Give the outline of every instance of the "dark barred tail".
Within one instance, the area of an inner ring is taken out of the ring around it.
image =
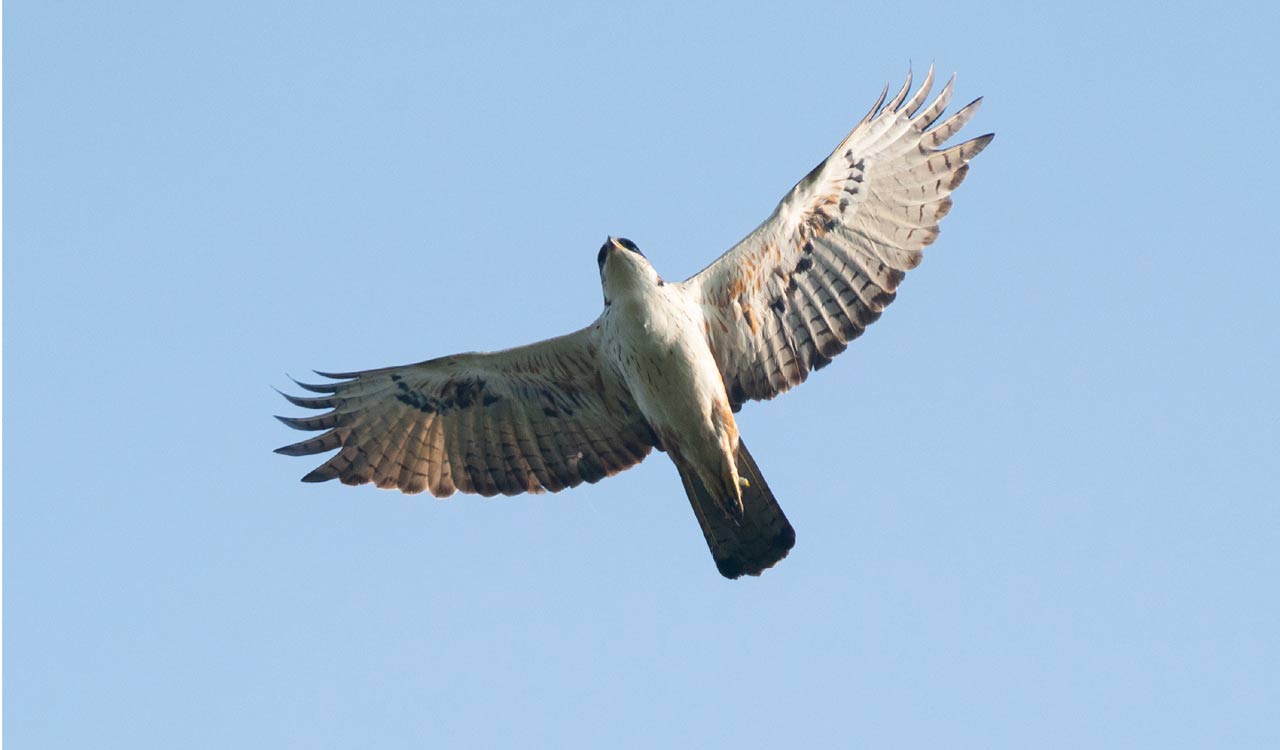
[[[794,531],[744,444],[740,440],[736,459],[739,475],[747,480],[749,486],[742,488],[743,518],[737,525],[722,510],[728,503],[719,503],[692,471],[677,462],[679,473],[718,569],[726,578],[735,579],[743,575],[759,575],[785,557],[796,541]]]

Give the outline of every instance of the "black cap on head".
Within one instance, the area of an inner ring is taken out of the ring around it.
[[[634,242],[625,238],[615,238],[610,236],[602,246],[597,257],[598,267],[602,270],[609,250],[615,246],[619,247],[644,257],[644,255],[639,249]]]
[[[597,258],[598,266],[602,272],[608,251],[614,241],[612,237],[609,237],[600,249]]]

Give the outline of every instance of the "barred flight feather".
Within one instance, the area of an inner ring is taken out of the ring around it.
[[[284,395],[296,407],[330,410],[312,417],[278,417],[282,423],[299,430],[326,431],[322,435],[279,448],[278,453],[299,456],[341,450],[303,478],[313,483],[335,479],[347,484],[370,483],[411,493],[425,491],[444,498],[458,491],[490,495],[560,490],[617,473],[641,461],[655,444],[649,428],[624,386],[596,360],[595,325],[569,335],[520,348],[486,354],[461,354],[403,367],[319,375],[341,381],[323,384],[297,383],[304,390],[328,395],[313,398]]]
[[[939,222],[952,207],[950,195],[965,177],[969,163],[994,137],[989,134],[945,148],[941,148],[975,113],[982,99],[974,100],[937,125],[952,97],[954,75],[931,102],[927,98],[935,77],[932,65],[920,87],[911,95],[912,75],[886,105],[887,86],[868,114],[828,158],[796,184],[766,221],[711,265],[683,283],[684,290],[700,301],[708,321],[707,336],[735,410],[748,399],[769,399],[804,381],[810,371],[825,366],[885,310],[906,273],[923,261],[923,249],[937,240]]]

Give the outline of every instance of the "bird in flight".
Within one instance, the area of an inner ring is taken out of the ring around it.
[[[294,405],[325,412],[309,417],[279,417],[288,427],[323,433],[276,450],[296,457],[338,450],[302,481],[332,480],[444,497],[459,491],[487,496],[556,491],[605,478],[635,465],[656,448],[673,461],[718,569],[727,578],[759,574],[784,558],[795,543],[794,531],[742,439],[733,416],[747,400],[768,400],[803,382],[811,371],[825,366],[884,312],[908,270],[916,268],[952,205],[951,194],[966,176],[969,161],[990,143],[992,134],[944,147],[977,110],[980,98],[939,122],[951,98],[954,76],[928,104],[934,69],[911,97],[911,77],[886,105],[887,86],[869,112],[831,154],[792,188],[763,223],[705,269],[681,283],[664,281],[633,241],[609,236],[597,255],[605,308],[591,325],[563,336],[499,352],[455,354],[404,366],[343,373],[316,373],[332,382],[298,385],[315,396],[282,395]]]

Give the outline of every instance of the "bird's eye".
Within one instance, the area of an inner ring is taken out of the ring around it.
[[[605,262],[608,249],[608,242],[602,246],[598,254],[597,260],[599,268],[602,272]]]
[[[639,249],[634,242],[625,238],[618,238],[617,241],[619,245],[628,250],[636,253],[642,256],[644,255]]]

